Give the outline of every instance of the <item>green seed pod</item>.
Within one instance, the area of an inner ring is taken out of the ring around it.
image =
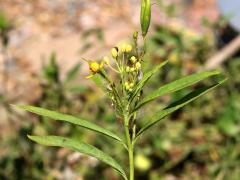
[[[151,4],[150,0],[141,0],[141,13],[140,17],[141,25],[142,32],[142,36],[145,37],[148,31],[151,19]]]

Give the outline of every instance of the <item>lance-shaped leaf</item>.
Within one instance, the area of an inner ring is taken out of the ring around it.
[[[168,61],[166,61],[162,62],[162,63],[158,65],[154,68],[143,75],[143,77],[136,86],[136,88],[135,88],[133,93],[132,94],[129,99],[130,99],[130,103],[132,101],[137,94],[141,91],[144,86],[153,75],[161,68],[165,65],[166,65]]]
[[[113,133],[105,128],[103,128],[95,124],[90,122],[83,119],[78,118],[70,115],[59,113],[55,111],[53,111],[38,107],[30,106],[18,105],[20,106],[15,106],[17,107],[24,110],[37,114],[43,116],[50,118],[55,120],[68,122],[73,124],[81,126],[90,130],[92,130],[101,133],[118,141],[122,142],[121,138],[116,135],[116,133]]]
[[[135,111],[146,104],[147,103],[153,100],[158,97],[180,90],[184,88],[192,85],[208,77],[220,74],[220,72],[218,71],[204,71],[206,72],[202,72],[187,76],[177,80],[165,85],[154,91],[145,97],[137,106],[134,110]]]
[[[165,108],[152,117],[148,123],[141,128],[139,132],[138,132],[135,140],[144,132],[151,127],[157,123],[165,117],[170,114],[186,105],[194,100],[199,97],[203,95],[221,84],[226,80],[223,80],[219,82],[218,83],[211,86],[207,87],[200,88],[190,93],[179,100],[170,104],[170,105]]]
[[[123,169],[112,157],[95,147],[91,145],[68,138],[57,136],[28,136],[29,139],[43,145],[48,146],[52,146],[63,147],[68,148],[74,151],[75,151],[94,157],[103,162],[109,165],[119,172],[124,178],[126,180],[128,180],[127,179],[126,175]]]

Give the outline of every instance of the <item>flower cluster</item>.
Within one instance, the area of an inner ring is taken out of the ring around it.
[[[107,86],[108,93],[114,105],[118,105],[120,108],[124,104],[129,100],[127,100],[135,90],[137,84],[141,75],[142,64],[144,53],[145,51],[138,47],[138,32],[133,32],[133,43],[124,43],[118,46],[111,48],[110,52],[110,56],[104,56],[100,62],[83,59],[89,63],[89,69],[91,73],[87,78],[90,78],[97,74],[101,76],[107,82]],[[118,79],[111,79],[108,74],[110,70],[118,75]]]

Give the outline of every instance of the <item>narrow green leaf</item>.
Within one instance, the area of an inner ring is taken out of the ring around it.
[[[192,85],[208,77],[220,74],[220,72],[218,71],[204,71],[206,72],[202,72],[187,76],[172,82],[161,87],[151,93],[144,98],[137,106],[134,111],[135,111],[146,104],[147,103],[155,99],[156,98],[161,96],[167,94],[180,90],[184,88]]]
[[[211,86],[207,87],[200,88],[190,93],[179,100],[175,102],[172,103],[161,111],[157,113],[157,114],[153,116],[147,124],[143,126],[137,134],[136,139],[144,132],[151,127],[157,123],[165,117],[170,114],[186,105],[194,100],[199,97],[205,94],[211,90],[215,88],[227,80],[223,80],[219,82],[218,83]]]
[[[135,88],[133,93],[132,94],[129,99],[130,99],[131,102],[134,98],[141,90],[151,77],[157,72],[159,72],[157,71],[169,62],[167,61],[166,61],[162,62],[162,63],[158,65],[154,68],[143,75],[143,77],[136,86],[136,88]]]
[[[116,133],[113,133],[105,128],[103,128],[97,125],[86,120],[69,115],[60,113],[42,108],[38,107],[30,106],[28,106],[19,105],[15,107],[37,114],[43,116],[56,120],[60,121],[64,121],[77,125],[81,126],[90,130],[92,130],[101,133],[118,141],[122,142],[121,138],[116,135]]]
[[[111,166],[112,167],[123,176],[124,179],[127,180],[127,177],[122,167],[118,164],[116,160],[115,160],[110,156],[97,148],[91,145],[68,138],[57,136],[28,136],[29,139],[43,145],[48,146],[52,146],[63,147],[68,148],[74,151],[75,151],[94,157],[103,162]]]
[[[70,68],[70,70],[67,74],[64,82],[67,83],[74,79],[78,74],[80,66],[80,64],[75,65],[71,70]]]

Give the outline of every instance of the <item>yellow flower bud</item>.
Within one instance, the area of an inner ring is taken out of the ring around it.
[[[126,82],[125,81],[124,86],[128,86],[129,84],[130,83]]]
[[[137,62],[135,66],[137,70],[141,69],[141,63],[139,62]]]
[[[135,70],[134,66],[133,68],[132,66],[130,69],[130,72],[134,72]]]
[[[118,56],[118,49],[115,47],[111,49],[111,53],[112,57],[116,59]]]
[[[130,61],[134,64],[137,60],[135,56],[132,56],[130,59]]]
[[[89,68],[92,73],[96,73],[99,72],[100,68],[99,62],[98,64],[96,61],[93,61],[89,63]]]
[[[134,85],[134,83],[131,83],[129,85],[131,89]]]
[[[108,57],[106,56],[104,56],[103,61],[105,63],[108,65],[110,64],[110,61]]]
[[[132,51],[132,45],[128,44],[127,46],[126,44],[126,52],[129,53]]]
[[[129,88],[128,91],[131,92],[134,90],[131,88]]]
[[[122,44],[120,48],[123,53],[126,52],[127,45],[125,44],[126,43]]]

